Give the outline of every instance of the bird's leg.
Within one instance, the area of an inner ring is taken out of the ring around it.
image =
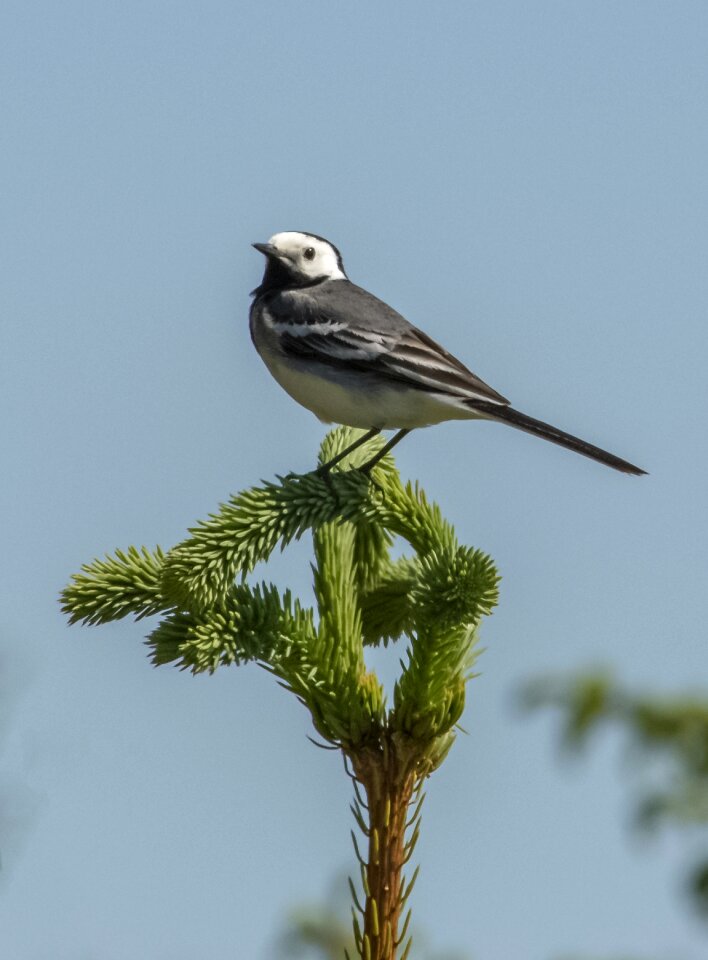
[[[379,452],[358,469],[365,473],[369,473],[373,467],[411,431],[410,429],[401,429],[389,440]]]
[[[315,472],[319,475],[327,475],[331,469],[356,449],[380,433],[380,428],[372,428],[360,437],[349,446],[326,463],[318,467]]]

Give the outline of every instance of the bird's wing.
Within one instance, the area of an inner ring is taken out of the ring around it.
[[[287,355],[349,370],[354,369],[416,389],[426,390],[468,400],[480,399],[503,405],[509,402],[473,373],[455,357],[381,301],[351,284],[347,284],[348,289],[343,310],[341,305],[309,297],[301,301],[297,314],[279,311],[271,318],[282,348]],[[352,297],[352,286],[355,293],[365,295]]]

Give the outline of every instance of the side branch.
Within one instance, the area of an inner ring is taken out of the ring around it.
[[[70,582],[61,594],[62,611],[68,615],[71,624],[81,621],[90,625],[107,623],[132,614],[138,619],[169,610],[173,604],[162,594],[161,581],[165,556],[159,547],[153,552],[144,547],[138,549],[132,545],[127,551],[116,550],[114,554],[82,566],[81,572],[73,575]]]

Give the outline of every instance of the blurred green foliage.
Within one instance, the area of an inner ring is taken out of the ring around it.
[[[579,752],[586,746],[591,735],[602,728],[615,728],[623,733],[634,757],[638,760],[639,780],[635,787],[635,821],[642,829],[653,830],[665,825],[690,832],[694,850],[696,836],[703,846],[703,852],[693,855],[693,862],[687,873],[685,888],[698,914],[708,921],[708,697],[693,692],[671,697],[629,691],[617,682],[609,671],[587,671],[568,676],[540,678],[526,685],[522,694],[523,704],[530,709],[553,707],[560,711],[562,744],[567,751]]]

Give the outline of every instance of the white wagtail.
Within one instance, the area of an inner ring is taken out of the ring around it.
[[[319,470],[326,471],[381,430],[397,428],[397,434],[361,469],[368,470],[412,429],[454,419],[484,419],[502,422],[577,452],[627,474],[642,475],[643,470],[595,446],[513,409],[506,400],[442,347],[382,301],[348,280],[339,251],[332,243],[312,233],[278,232],[267,242],[252,245],[267,257],[265,272],[250,311],[250,331],[255,346],[274,378],[293,398],[325,422],[334,422],[368,430],[357,441]]]

